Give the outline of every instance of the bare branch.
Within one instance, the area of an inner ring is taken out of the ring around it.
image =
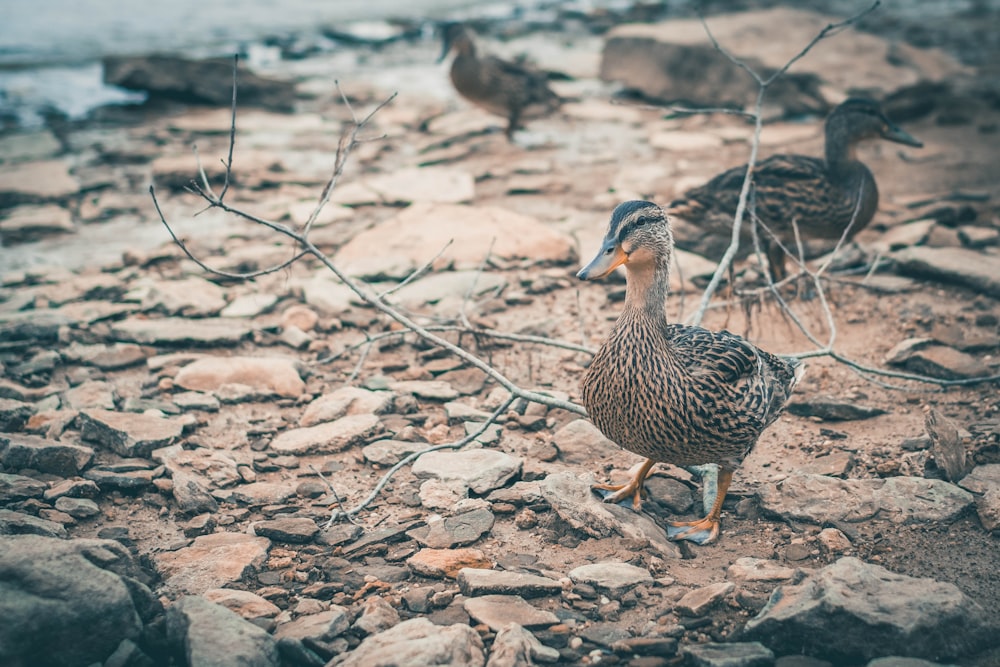
[[[230,136],[228,154],[225,164],[225,177],[224,184],[217,200],[221,202],[228,191],[231,182],[232,166],[235,142],[236,130],[237,102],[237,78],[239,58],[239,54],[234,54],[233,73],[233,83],[231,113]]]
[[[332,513],[324,527],[328,528],[341,517],[348,517],[358,514],[374,501],[385,486],[398,471],[427,453],[444,449],[457,449],[473,441],[485,432],[516,400],[514,396],[510,396],[476,429],[458,441],[432,446],[411,454],[399,461],[386,472],[366,498],[356,506],[346,511],[339,510]]]

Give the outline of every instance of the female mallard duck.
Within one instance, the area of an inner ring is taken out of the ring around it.
[[[672,523],[671,537],[705,543],[717,538],[721,508],[735,468],[749,452],[764,429],[776,419],[802,372],[800,361],[764,352],[736,334],[668,323],[665,308],[673,243],[669,219],[658,205],[643,201],[628,201],[614,210],[599,254],[577,274],[585,281],[602,278],[624,263],[627,274],[626,297],[623,312],[582,379],[582,398],[592,420],[604,435],[621,446],[648,459],[626,485],[599,485],[595,488],[616,491],[605,500],[616,503],[631,496],[636,510],[640,508],[643,482],[656,461],[684,466],[719,463],[719,492],[706,517],[700,521]]]
[[[546,115],[552,112],[562,103],[562,99],[550,89],[546,74],[493,56],[478,57],[474,43],[466,27],[459,23],[447,23],[442,28],[443,48],[439,61],[444,59],[454,49],[457,54],[451,65],[450,78],[456,90],[468,100],[492,113],[507,118],[506,137],[510,140],[514,131],[519,128],[521,121]]]
[[[850,239],[869,224],[878,207],[878,192],[875,180],[869,169],[856,158],[856,146],[865,139],[879,138],[915,147],[922,147],[922,143],[892,123],[873,99],[851,98],[836,107],[827,118],[825,125],[825,159],[799,155],[776,155],[757,164],[754,169],[752,194],[756,216],[765,228],[758,234],[767,257],[772,278],[779,280],[786,276],[784,247],[795,251],[794,220],[803,239]],[[730,240],[733,220],[746,172],[746,164],[719,174],[704,185],[687,192],[668,207],[670,215],[705,230],[714,248],[690,242],[678,242],[679,247],[720,257]],[[741,247],[744,255],[752,251],[751,219],[748,215],[742,227]],[[773,242],[772,235],[781,243]]]

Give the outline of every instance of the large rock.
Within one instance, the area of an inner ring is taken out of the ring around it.
[[[772,593],[769,603],[745,626],[745,639],[760,641],[780,655],[802,653],[841,663],[857,663],[883,656],[906,656],[937,660],[955,658],[974,653],[995,641],[997,626],[990,621],[984,609],[952,584],[895,574],[881,567],[865,563],[855,558],[842,558],[836,562],[810,575],[801,584],[780,586]]]
[[[340,451],[350,446],[366,442],[382,430],[382,426],[377,416],[372,414],[357,414],[343,417],[335,421],[321,423],[315,426],[294,429],[281,433],[270,442],[270,449],[283,454],[327,453]]]
[[[617,81],[652,98],[669,101],[677,100],[712,107],[732,104],[748,108],[758,92],[758,84],[713,45],[699,19],[672,20],[656,24],[625,24],[610,30],[606,39],[601,66],[601,79]],[[823,109],[841,100],[827,98],[828,91],[839,97],[851,90],[866,90],[889,94],[928,81],[939,81],[964,69],[956,60],[940,52],[925,52],[856,30],[846,30],[815,45],[810,52],[768,90],[768,101],[791,112]],[[765,77],[781,68],[822,30],[839,19],[809,11],[787,8],[773,9],[715,16],[706,21],[721,46]],[[845,66],[845,53],[859,66]]]
[[[103,61],[105,83],[127,89],[147,91],[152,98],[168,99],[182,102],[229,107],[232,103],[233,89],[233,58],[215,58],[203,60],[192,60],[175,56],[153,55],[149,56],[108,56]],[[294,83],[261,78],[241,66],[238,73],[238,93],[240,105],[266,108],[278,111],[292,111],[295,97]]]
[[[30,468],[43,472],[68,477],[78,474],[89,465],[93,458],[95,452],[89,447],[62,442],[25,434],[0,434],[0,461],[7,470],[15,470]]]
[[[281,663],[276,640],[264,630],[225,607],[196,596],[185,596],[166,610],[168,640],[185,659],[187,665],[211,665],[215,667],[280,667]]]
[[[962,285],[982,293],[995,297],[1000,297],[1000,273],[996,269],[998,261],[997,256],[963,248],[949,247],[938,248],[926,246],[912,246],[894,253],[892,257],[899,272],[908,275]]]
[[[236,345],[252,331],[251,324],[231,318],[212,318],[198,319],[172,318],[150,319],[134,317],[113,324],[111,330],[112,337],[118,340],[143,344],[171,346],[175,345],[230,346]]]
[[[156,554],[155,561],[158,570],[164,578],[166,587],[173,590],[193,594],[239,582],[254,575],[266,558],[271,541],[266,538],[237,533],[216,533],[196,538],[191,546],[174,551]]]
[[[118,543],[110,540],[79,539],[70,541],[33,536],[7,536],[0,540],[0,647],[0,665],[82,665],[102,662],[112,654],[123,640],[139,640],[144,624],[160,611],[159,603],[141,581],[142,575],[126,549]]]
[[[392,392],[381,391],[377,392],[357,387],[345,386],[325,395],[321,396],[310,403],[299,420],[301,426],[308,427],[324,422],[335,421],[347,415],[368,414],[379,415],[390,411],[396,395]]]
[[[581,477],[569,472],[549,474],[539,485],[541,494],[560,518],[574,528],[596,538],[605,538],[617,535],[647,543],[662,557],[679,558],[681,554],[676,544],[669,540],[664,529],[644,513],[636,513],[630,508],[603,503],[591,489],[594,479],[590,476]]]
[[[421,616],[401,623],[388,630],[366,638],[354,651],[336,656],[328,663],[328,667],[370,667],[374,665],[448,665],[452,667],[483,667],[486,661],[483,643],[478,633],[465,623],[441,627]]]
[[[412,205],[395,216],[357,235],[338,250],[335,261],[341,269],[352,275],[376,279],[402,279],[435,257],[451,242],[449,246],[433,264],[433,268],[479,269],[487,255],[502,260],[530,260],[535,263],[550,264],[566,264],[578,261],[574,241],[571,237],[552,229],[532,218],[500,208],[451,204],[422,204]]]
[[[839,521],[856,522],[867,520],[877,516],[899,523],[946,522],[955,520],[974,503],[972,494],[955,485],[939,480],[910,477],[894,477],[886,479],[847,480],[812,474],[796,473],[779,482],[764,484],[757,489],[763,511],[786,519],[820,524]]]
[[[437,451],[424,454],[413,465],[412,472],[415,477],[423,479],[431,478],[446,481],[462,481],[475,493],[484,494],[504,485],[522,470],[523,460],[495,450],[481,449],[473,449],[459,452]]]
[[[298,398],[304,391],[305,385],[300,376],[294,359],[279,357],[205,357],[192,362],[180,370],[174,380],[177,385],[186,389],[205,392],[216,392],[225,385],[244,385],[251,388],[260,397],[277,396],[287,398]]]
[[[147,457],[153,449],[168,446],[181,436],[184,427],[182,422],[163,418],[155,415],[116,412],[105,410],[94,409],[81,411],[79,417],[82,438],[87,441],[97,442],[125,457]]]

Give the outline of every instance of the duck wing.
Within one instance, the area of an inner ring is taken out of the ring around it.
[[[704,393],[713,396],[716,403],[728,400],[729,407],[739,412],[760,431],[776,419],[800,376],[801,363],[796,359],[772,354],[761,350],[742,337],[727,331],[712,331],[699,327],[667,324],[667,333],[674,353]]]

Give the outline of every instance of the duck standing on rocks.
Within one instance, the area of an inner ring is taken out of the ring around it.
[[[547,74],[492,56],[478,56],[475,45],[466,26],[460,23],[447,23],[442,27],[443,47],[439,62],[445,59],[452,50],[457,53],[450,67],[450,78],[456,90],[466,99],[489,112],[507,119],[506,137],[511,140],[514,131],[519,128],[522,121],[547,115],[559,107],[563,100],[549,88]]]
[[[611,333],[593,359],[582,380],[582,398],[592,420],[605,436],[628,450],[648,458],[637,473],[626,485],[599,485],[594,488],[613,491],[605,500],[614,504],[632,496],[634,509],[639,510],[644,480],[655,462],[667,462],[682,466],[719,463],[718,493],[705,518],[698,521],[671,523],[668,532],[673,539],[687,539],[703,545],[717,538],[722,505],[736,467],[754,446],[762,431],[777,418],[804,368],[798,360],[766,353],[738,335],[667,322],[665,308],[673,243],[670,221],[662,208],[648,201],[628,201],[616,207],[598,255],[576,275],[583,280],[600,279],[624,263],[628,277],[624,308]]]
[[[773,280],[778,281],[787,276],[783,246],[794,252],[797,246],[793,224],[797,225],[801,239],[849,240],[870,223],[878,207],[878,190],[872,172],[855,157],[859,142],[878,138],[915,147],[922,147],[922,143],[892,123],[885,115],[877,102],[864,98],[850,98],[833,109],[825,123],[825,159],[793,154],[775,155],[755,165],[751,192],[756,216],[766,229],[758,232]],[[728,247],[734,218],[747,167],[743,165],[719,174],[703,185],[688,191],[668,206],[669,215],[696,226],[713,240],[718,237],[717,249]],[[753,250],[749,214],[742,226],[741,245],[744,256]],[[690,239],[678,240],[678,247],[710,255],[723,254],[705,250]]]

